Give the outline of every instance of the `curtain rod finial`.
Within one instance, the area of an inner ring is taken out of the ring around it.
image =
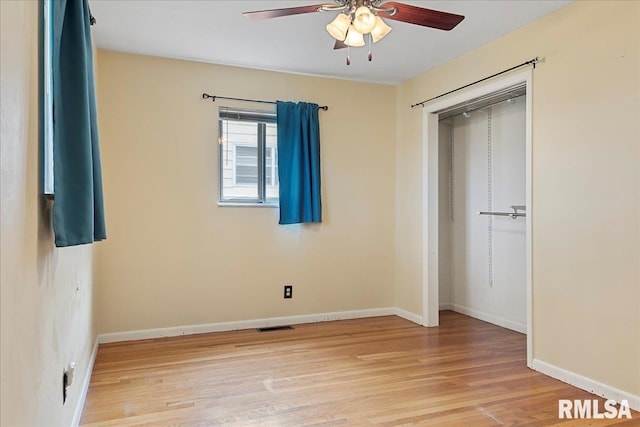
[[[203,99],[207,99],[211,98],[213,103],[214,102],[216,101],[216,96],[213,96],[206,93],[203,93],[202,96]]]

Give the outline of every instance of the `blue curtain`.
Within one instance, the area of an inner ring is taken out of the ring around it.
[[[322,220],[320,165],[320,145],[318,111],[318,105],[309,103],[296,103],[277,101],[277,134],[280,219],[279,224],[286,224],[318,222]]]
[[[52,66],[54,125],[53,129],[54,193],[53,222],[56,247],[85,244],[106,239],[97,120],[89,7],[88,0],[53,0],[52,40],[53,54]]]

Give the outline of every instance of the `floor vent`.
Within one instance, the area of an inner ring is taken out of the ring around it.
[[[288,325],[284,326],[278,326],[259,328],[256,330],[259,332],[267,332],[283,330],[289,330],[294,329],[292,326]]]

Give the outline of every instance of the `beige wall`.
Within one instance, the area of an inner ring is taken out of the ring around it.
[[[422,111],[410,105],[537,56],[545,59],[534,72],[533,96],[533,323],[534,358],[640,396],[640,167],[640,2],[587,1],[573,4],[399,86],[397,91],[396,200],[396,304],[401,308],[421,314],[421,201],[421,149]]]
[[[1,361],[1,426],[67,426],[71,424],[94,343],[92,283],[92,251],[90,246],[54,250],[48,217],[41,203],[38,181],[38,2],[18,1],[0,1],[1,29],[1,71],[0,203]],[[72,360],[77,363],[76,375],[66,404],[62,405],[62,371]]]
[[[109,239],[97,248],[99,276],[99,329],[103,333],[198,324],[393,306],[395,87],[252,70],[176,60],[100,51],[99,74],[99,113]],[[251,99],[307,101],[329,106],[329,111],[320,111],[324,222],[318,226],[278,226],[278,209],[218,207],[217,108],[223,106],[251,107],[220,100],[214,103],[200,99],[202,92]],[[283,284],[294,284],[293,300],[283,300]]]

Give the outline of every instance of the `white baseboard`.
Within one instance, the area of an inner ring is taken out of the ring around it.
[[[99,337],[96,337],[93,348],[86,371],[85,372],[80,392],[80,396],[77,402],[75,407],[74,414],[71,426],[75,427],[79,426],[84,408],[93,369],[95,361],[97,354],[99,343]]]
[[[205,333],[269,327],[287,325],[351,319],[392,315],[397,315],[411,321],[418,316],[395,308],[370,309],[291,316],[269,318],[215,323],[183,326],[112,333],[102,334],[98,337],[100,343],[106,343],[157,338]],[[401,312],[407,315],[398,314]]]
[[[439,309],[440,311],[445,310],[451,310],[451,304],[449,303],[439,303]]]
[[[630,408],[636,411],[640,411],[640,396],[636,396],[632,394],[615,388],[597,381],[569,371],[563,369],[537,359],[533,359],[532,369],[586,391],[604,398],[614,400],[618,403],[623,400],[627,400]]]
[[[450,309],[456,312],[463,314],[512,330],[525,334],[527,333],[526,324],[516,322],[486,313],[481,311],[457,304],[451,302]]]
[[[422,326],[423,321],[423,317],[419,315],[413,313],[399,308],[393,308],[392,311],[395,315]]]

